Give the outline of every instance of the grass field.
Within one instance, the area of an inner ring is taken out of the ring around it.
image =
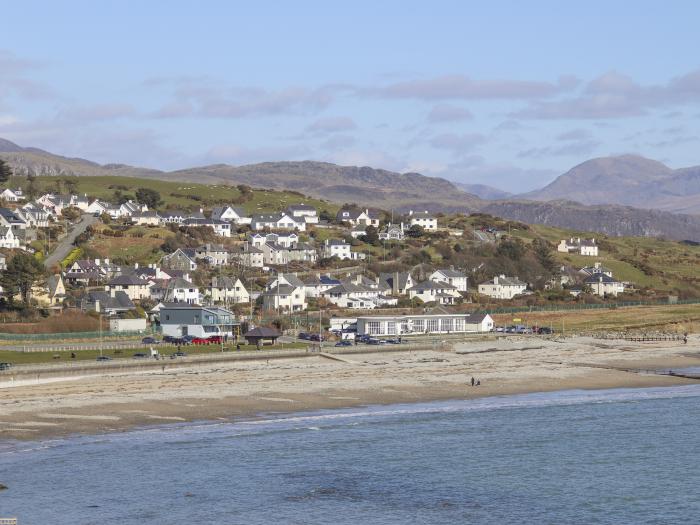
[[[241,192],[234,185],[209,185],[114,176],[96,177],[67,177],[38,177],[37,181],[43,191],[57,191],[56,181],[71,181],[61,186],[61,191],[68,192],[68,187],[74,187],[74,191],[79,194],[86,194],[91,197],[107,200],[113,200],[115,191],[120,191],[124,194],[133,195],[138,188],[147,188],[155,190],[160,194],[164,207],[177,207],[189,209],[207,208],[224,203],[232,204],[241,196]],[[304,196],[294,192],[259,189],[253,189],[250,200],[239,205],[250,213],[262,213],[280,211],[292,204],[306,203],[314,206],[319,210],[327,210],[334,215],[340,206],[329,202]],[[9,187],[26,187],[27,182],[25,177],[14,177],[8,183]]]
[[[0,350],[0,362],[8,362],[14,365],[27,364],[56,363],[62,363],[80,361],[95,361],[100,354],[98,349],[92,350],[79,350],[74,352],[76,357],[71,359],[71,351],[24,352],[5,350]],[[133,360],[133,353],[150,353],[150,347],[115,350],[104,350],[101,354],[116,360],[121,359]],[[221,345],[190,345],[181,347],[181,350],[192,356],[217,353],[221,353]],[[279,343],[273,346],[265,346],[264,350],[281,350],[302,349],[307,347],[306,343],[295,342],[293,343]],[[175,347],[169,345],[161,347],[156,345],[155,348],[164,355],[168,355],[176,351]],[[255,351],[257,347],[253,345],[241,344],[241,351]],[[236,352],[236,346],[228,344],[224,346],[227,352]]]
[[[617,331],[627,331],[644,332],[661,331],[681,334],[700,331],[700,304],[695,305],[673,305],[628,307],[612,309],[599,309],[552,312],[526,312],[511,314],[497,314],[493,316],[497,326],[504,325],[520,324],[532,326],[545,326],[552,327],[558,333],[571,333]]]

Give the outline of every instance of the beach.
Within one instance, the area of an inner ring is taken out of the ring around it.
[[[307,411],[317,409],[469,398],[561,390],[623,388],[684,385],[698,382],[691,379],[634,371],[641,370],[678,369],[700,365],[700,338],[691,335],[688,342],[632,342],[578,337],[556,340],[527,337],[515,337],[456,344],[443,350],[389,351],[382,349],[366,353],[337,356],[337,360],[321,356],[193,364],[184,361],[173,369],[110,373],[86,377],[56,378],[32,384],[0,388],[0,439],[34,440],[75,434],[116,432],[139,427],[205,420],[231,420],[257,417],[263,414]],[[479,386],[471,386],[471,377],[481,382]]]

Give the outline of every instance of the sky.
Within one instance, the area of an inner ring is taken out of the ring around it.
[[[166,170],[218,163],[237,165],[266,161],[316,160],[418,173],[518,192],[539,188],[575,165],[593,157],[633,153],[660,160],[675,168],[700,164],[700,31],[700,3],[692,1],[660,2],[451,1],[255,2],[217,1],[78,1],[46,2],[0,0],[3,24],[0,34],[0,136],[19,144],[104,163],[123,163]]]

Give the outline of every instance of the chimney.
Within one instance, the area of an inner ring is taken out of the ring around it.
[[[395,272],[393,276],[392,287],[392,294],[394,295],[398,295],[399,291],[399,272]]]
[[[100,264],[100,259],[98,258],[95,259],[95,264],[99,266]]]

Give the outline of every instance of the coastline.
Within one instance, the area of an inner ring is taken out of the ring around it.
[[[96,434],[193,421],[250,419],[262,415],[392,404],[476,398],[552,391],[677,386],[700,383],[687,378],[639,373],[620,369],[656,370],[700,365],[699,339],[695,336],[685,345],[673,342],[648,344],[574,338],[561,341],[548,341],[523,338],[465,345],[457,350],[435,350],[354,354],[341,361],[318,358],[286,358],[182,367],[175,370],[111,374],[0,389],[0,440],[37,440],[81,434]],[[470,387],[471,376],[481,381],[481,386]]]

